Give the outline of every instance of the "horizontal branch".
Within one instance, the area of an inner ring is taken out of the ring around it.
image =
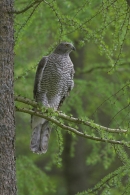
[[[28,99],[28,98],[20,96],[19,94],[18,96],[14,96],[14,100],[20,102],[24,103],[28,105],[30,105],[34,107],[37,107],[38,105],[38,103],[36,101]]]
[[[114,129],[102,126],[95,123],[91,121],[85,121],[82,119],[75,118],[71,116],[66,115],[63,113],[56,111],[53,112],[57,114],[56,115],[62,119],[66,120],[70,122],[73,122],[77,124],[82,124],[90,127],[97,130],[102,130],[112,133],[126,133],[127,131],[128,130],[118,129]],[[21,102],[31,106],[36,107],[38,106],[38,103],[34,101],[24,97],[19,96],[15,96],[15,101]],[[46,110],[47,112],[47,107]]]
[[[50,121],[55,124],[61,128],[67,130],[65,131],[69,131],[79,136],[93,140],[103,142],[114,144],[118,144],[120,145],[127,146],[128,148],[129,144],[128,142],[114,140],[110,140],[105,138],[95,137],[97,136],[91,136],[85,133],[80,132],[76,130],[76,129],[65,125],[60,122],[53,117],[45,115],[46,114],[35,111],[25,108],[20,108],[16,107],[16,111],[23,112],[28,114],[37,116],[43,118],[48,119],[46,120]]]

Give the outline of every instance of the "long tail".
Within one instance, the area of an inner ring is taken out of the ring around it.
[[[49,126],[49,122],[44,119],[34,116],[32,116],[32,126],[33,132],[32,134],[30,147],[32,152],[40,154],[42,153],[46,153],[48,148],[48,144],[51,131],[50,127]]]

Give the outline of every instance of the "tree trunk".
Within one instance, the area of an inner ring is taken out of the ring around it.
[[[66,182],[67,190],[67,194],[72,195],[76,194],[77,192],[81,192],[87,189],[88,187],[88,171],[85,163],[86,159],[86,155],[87,151],[85,142],[84,138],[79,137],[75,147],[75,150],[74,157],[70,157],[70,152],[72,137],[71,135],[66,133],[65,139],[65,143],[63,156],[64,170],[64,175]]]
[[[11,0],[10,1],[4,0],[0,0],[0,195],[16,195],[16,189],[15,168],[14,144],[15,138],[15,132],[14,111],[14,107],[13,86],[13,61],[14,56],[13,51],[14,43],[13,18],[13,14],[9,14],[13,9],[13,1]]]

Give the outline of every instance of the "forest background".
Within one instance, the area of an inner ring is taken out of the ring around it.
[[[80,125],[58,119],[62,123],[64,123],[91,137],[81,137],[69,131],[66,131],[56,125],[52,124],[53,128],[50,139],[48,152],[44,155],[37,155],[32,153],[29,147],[31,134],[30,119],[30,115],[20,112],[16,112],[16,155],[17,175],[18,195],[41,195],[45,194],[50,195],[98,194],[125,195],[130,193],[130,158],[129,143],[130,137],[129,133],[130,123],[130,81],[129,77],[130,65],[130,4],[129,0],[100,0],[96,1],[92,0],[73,0],[75,1],[66,0],[62,1],[58,0],[39,0],[35,1],[17,0],[15,4],[15,76],[14,81],[15,87],[15,96],[19,95],[33,100],[33,86],[36,69],[38,63],[42,57],[51,53],[57,44],[62,41],[72,42],[76,48],[76,52],[71,53],[71,58],[75,67],[75,86],[70,95],[63,104],[61,110],[68,115],[90,122],[90,126]],[[22,103],[16,102],[16,107],[23,107]],[[103,129],[102,126],[107,127],[114,130],[114,132],[108,131],[110,129]],[[101,127],[95,128],[95,123],[101,125]],[[93,137],[100,137],[98,141]],[[127,129],[127,133],[122,132]],[[110,141],[115,139],[115,143]]]

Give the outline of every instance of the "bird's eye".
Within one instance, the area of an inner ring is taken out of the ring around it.
[[[65,44],[66,47],[69,47],[69,44]]]

